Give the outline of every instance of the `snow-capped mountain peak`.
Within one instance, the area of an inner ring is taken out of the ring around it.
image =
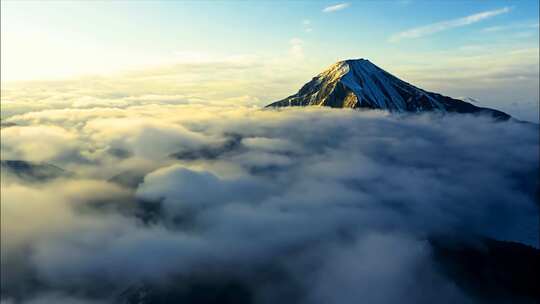
[[[301,106],[325,106],[343,108],[365,108],[382,109],[394,112],[416,112],[431,111],[469,113],[486,112],[500,119],[508,119],[510,116],[500,111],[477,107],[467,102],[420,89],[396,77],[380,68],[366,59],[351,59],[337,62],[305,84],[297,93],[282,100],[272,103],[268,107]]]

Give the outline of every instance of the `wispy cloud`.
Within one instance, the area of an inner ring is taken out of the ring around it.
[[[411,39],[418,38],[454,28],[469,25],[495,16],[507,13],[511,11],[511,7],[506,7],[496,10],[486,11],[463,17],[451,20],[442,21],[424,26],[414,28],[392,35],[389,40],[391,42],[397,42],[404,39]]]
[[[458,50],[461,51],[469,52],[484,51],[486,50],[486,46],[484,45],[478,45],[472,44],[474,45],[464,45],[459,47]]]
[[[485,28],[481,31],[486,32],[497,32],[515,29],[538,29],[539,27],[539,23],[537,22],[535,23],[523,23],[513,24],[494,26]]]
[[[337,11],[342,10],[350,6],[350,3],[342,3],[334,5],[325,7],[322,11],[322,12],[327,13],[329,13]]]
[[[304,47],[304,41],[301,39],[297,38],[293,38],[289,40],[290,47],[289,52],[293,58],[299,59],[303,59],[304,55],[304,50],[303,45]]]
[[[311,20],[307,19],[304,19],[302,23],[303,27],[305,32],[309,33],[312,32],[313,28],[311,26]]]

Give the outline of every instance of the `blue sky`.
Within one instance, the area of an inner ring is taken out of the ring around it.
[[[504,85],[509,87],[502,93],[492,94],[494,98],[507,98],[510,90],[521,91],[520,100],[537,103],[539,27],[539,1],[354,1],[344,2],[322,1],[174,1],[155,2],[135,1],[82,1],[62,2],[2,1],[2,82],[18,80],[52,79],[91,74],[103,74],[130,69],[184,63],[208,63],[229,59],[264,62],[270,67],[267,73],[298,73],[290,88],[297,86],[337,60],[349,58],[367,58],[400,77],[429,89],[459,97],[468,94],[481,99],[490,98],[489,92]]]
[[[412,52],[437,52],[470,47],[487,46],[491,48],[532,47],[538,45],[538,1],[370,1],[348,2],[306,1],[221,1],[198,2],[178,1],[152,2],[135,1],[129,2],[87,2],[83,1],[65,2],[2,2],[2,37],[6,32],[6,61],[28,61],[20,53],[16,42],[11,44],[10,37],[26,31],[35,44],[32,52],[38,52],[42,46],[51,54],[78,53],[82,49],[97,49],[91,53],[102,56],[104,61],[121,53],[136,61],[142,58],[167,57],[180,52],[227,54],[250,54],[280,56],[282,50],[290,47],[290,41],[294,38],[301,42],[303,51],[315,62],[328,65],[337,59],[352,57],[368,57],[376,61],[395,53]],[[413,38],[405,38],[391,42],[392,37],[409,30],[487,12],[499,12],[468,24]],[[25,78],[23,74],[10,77],[7,73],[6,78]],[[325,8],[333,6],[339,9],[322,12]],[[41,58],[33,54],[40,59],[47,60],[47,53]],[[86,70],[83,63],[79,72]]]

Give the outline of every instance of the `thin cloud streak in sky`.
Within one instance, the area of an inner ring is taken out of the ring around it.
[[[539,28],[539,24],[537,21],[536,23],[532,23],[522,24],[524,23],[518,24],[514,24],[498,26],[494,26],[485,28],[481,31],[486,32],[498,32],[507,30],[518,29],[537,29]]]
[[[511,7],[506,7],[496,10],[486,11],[456,19],[439,22],[428,25],[410,29],[396,34],[390,37],[389,42],[398,42],[404,39],[409,39],[418,38],[454,28],[468,25],[499,15],[507,13],[511,11]]]
[[[342,10],[350,6],[350,3],[341,3],[339,4],[338,4],[326,7],[322,10],[322,12],[327,13],[329,13],[337,11]]]

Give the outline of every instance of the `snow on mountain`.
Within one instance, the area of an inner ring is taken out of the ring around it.
[[[304,85],[297,93],[282,100],[272,103],[267,107],[306,106],[325,106],[339,108],[362,108],[383,109],[392,112],[420,112],[429,111],[488,114],[498,119],[506,120],[510,118],[509,114],[496,110],[478,107],[467,102],[420,89],[392,75],[365,59],[344,60],[336,63]]]

